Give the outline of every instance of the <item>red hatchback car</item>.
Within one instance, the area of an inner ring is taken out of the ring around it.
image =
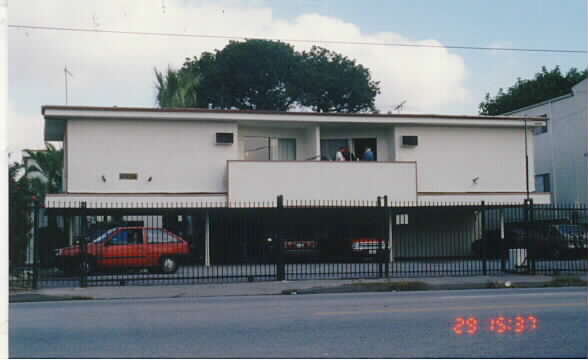
[[[57,267],[67,274],[72,274],[80,271],[88,274],[98,270],[140,268],[146,268],[153,272],[173,273],[177,271],[179,261],[190,254],[190,248],[189,243],[179,236],[165,229],[148,227],[118,227],[109,230],[91,242],[87,243],[85,259],[81,259],[79,245],[72,246],[55,250]]]

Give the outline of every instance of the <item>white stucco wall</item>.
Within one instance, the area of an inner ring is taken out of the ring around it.
[[[230,159],[238,159],[238,137],[236,124],[224,122],[203,122],[120,120],[68,120],[67,130],[68,192],[128,193],[160,192],[226,192],[226,161]],[[216,145],[216,132],[234,132],[235,144],[229,145]],[[119,173],[138,173],[138,180],[119,180]],[[102,176],[106,177],[106,182],[102,182]]]
[[[396,161],[416,161],[418,165],[418,192],[522,192],[526,191],[524,145],[524,130],[520,128],[452,127],[397,126],[395,130],[395,145]],[[532,131],[528,129],[529,174],[530,191],[534,191]],[[418,146],[402,146],[402,136],[418,135]],[[472,180],[477,177],[477,184]]]
[[[316,200],[337,201],[376,201],[377,197],[387,195],[390,201],[416,201],[416,165],[412,163],[370,162],[322,162],[311,161],[303,162],[283,161],[264,162],[242,161],[230,161],[229,166],[229,201],[233,202],[242,201],[275,201],[277,195],[283,195],[286,201],[312,201]]]
[[[548,123],[548,131],[534,136],[535,144],[535,175],[550,173],[553,201],[559,203],[573,203],[577,202],[588,203],[588,128],[587,95],[588,79],[573,87],[572,96],[567,96],[555,101],[550,101],[510,113],[514,115],[523,115],[536,116],[547,115],[549,119]]]

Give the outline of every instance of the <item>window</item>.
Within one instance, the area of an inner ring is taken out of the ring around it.
[[[216,144],[233,144],[233,133],[216,133]]]
[[[541,127],[535,127],[533,130],[534,135],[539,135],[547,132],[548,131],[547,124],[546,122],[546,125]],[[540,116],[546,117],[547,115],[548,114],[544,114]]]
[[[377,161],[378,157],[377,152],[377,138],[356,138],[348,139],[343,138],[339,139],[320,139],[321,160],[335,161],[336,157],[336,154],[341,147],[349,150],[349,153],[344,153],[346,160],[354,160]],[[372,151],[370,155],[365,153],[368,148]]]
[[[147,231],[148,241],[150,244],[169,243],[175,243],[179,241],[172,235],[168,232],[162,229],[150,229],[148,230]]]
[[[267,160],[296,160],[296,139],[292,138],[276,138],[252,136],[243,136],[240,141],[243,143],[243,151],[242,160],[249,160],[260,161]]]
[[[127,245],[140,244],[143,242],[142,235],[142,229],[130,229],[128,230],[124,230],[120,231],[113,236],[112,237],[109,243],[111,245]]]
[[[278,139],[272,139],[273,142],[273,148],[271,153],[272,157],[272,160],[296,160],[296,139],[291,139],[282,138]],[[277,151],[273,150],[277,147]]]
[[[540,127],[538,127],[534,128],[533,131],[534,135],[539,135],[547,132],[547,125]]]
[[[535,187],[537,192],[551,192],[550,179],[550,174],[541,174],[535,176]]]
[[[240,138],[243,145],[243,160],[250,160],[254,161],[259,160],[270,160],[270,155],[269,138],[265,137],[260,137],[249,136]]]
[[[349,146],[349,143],[347,139],[320,139],[321,153],[321,160],[325,160],[334,161],[336,158],[336,154],[339,148],[344,148]]]

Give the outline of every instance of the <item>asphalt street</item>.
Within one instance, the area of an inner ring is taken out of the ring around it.
[[[502,289],[406,292],[271,296],[235,296],[196,298],[43,302],[10,304],[10,357],[15,358],[150,358],[187,357],[324,358],[391,357],[414,358],[502,358],[587,358],[587,297],[585,288],[550,288],[546,289]]]

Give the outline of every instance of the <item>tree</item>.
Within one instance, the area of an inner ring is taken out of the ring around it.
[[[10,265],[20,265],[25,263],[27,241],[31,235],[32,224],[30,216],[32,208],[33,194],[29,189],[29,185],[25,176],[19,176],[24,166],[18,163],[9,165],[9,259]]]
[[[373,81],[368,69],[344,56],[321,47],[313,46],[310,51],[301,53],[302,60],[301,73],[299,78],[301,93],[301,104],[309,107],[318,112],[346,112],[375,111],[375,96],[380,93],[379,82]]]
[[[243,42],[231,41],[226,47],[215,54],[204,53],[200,60],[202,82],[199,88],[201,101],[199,105],[204,108],[210,104],[216,108],[228,108],[285,111],[296,101],[297,91],[294,86],[298,59],[292,46],[281,42],[260,40],[250,40]]]
[[[62,185],[63,179],[63,149],[58,150],[51,144],[47,142],[45,151],[36,151],[24,150],[24,152],[33,162],[25,170],[25,175],[23,176],[26,180],[28,188],[31,192],[38,203],[43,204],[47,193],[58,193],[63,191]],[[48,222],[48,228],[43,230],[43,237],[48,237],[52,241],[63,237],[62,233],[57,229],[57,219],[55,215],[49,213],[47,218]],[[42,243],[47,244],[47,240]]]
[[[568,94],[573,86],[587,77],[587,70],[579,71],[575,68],[571,68],[565,76],[561,72],[558,65],[553,70],[549,71],[543,66],[540,72],[535,74],[534,79],[528,80],[523,80],[518,78],[516,83],[505,92],[502,88],[498,90],[496,95],[493,99],[488,92],[485,99],[479,106],[479,111],[481,115],[495,115],[502,114],[560,96]]]
[[[46,193],[55,193],[62,192],[63,170],[63,149],[58,150],[51,144],[47,142],[45,151],[38,151],[24,150],[24,154],[32,160],[32,164],[25,169],[25,175],[29,180],[31,188],[39,200],[44,201]],[[30,176],[37,174],[40,176]]]
[[[181,70],[176,72],[168,68],[165,74],[163,72],[159,72],[155,68],[157,96],[157,102],[162,107],[197,107],[197,89],[200,78],[198,67],[198,62],[191,62],[186,58],[186,62]]]
[[[323,48],[313,47],[310,52],[297,53],[291,45],[279,41],[257,40],[249,40],[242,42],[232,41],[224,48],[213,53],[205,52],[198,58],[186,59],[182,67],[176,71],[168,69],[166,76],[156,71],[157,101],[161,107],[173,106],[230,109],[268,110],[285,111],[295,106],[306,106],[316,111],[330,111],[355,112],[369,110],[375,111],[374,100],[379,91],[379,83],[372,80],[368,69],[341,55]]]

